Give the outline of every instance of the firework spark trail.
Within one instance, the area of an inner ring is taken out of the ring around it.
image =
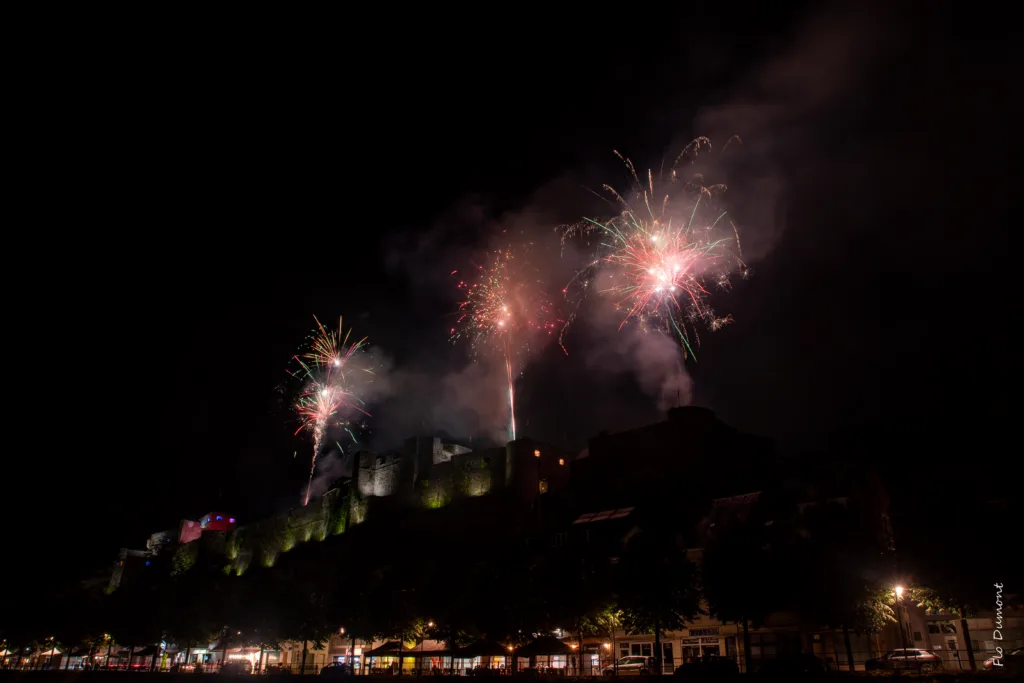
[[[349,344],[351,330],[343,334],[343,326],[341,318],[337,330],[328,330],[314,317],[317,327],[310,342],[306,354],[292,356],[301,370],[291,374],[302,382],[302,387],[294,403],[294,409],[301,420],[295,435],[304,430],[309,431],[313,437],[313,448],[309,478],[304,505],[308,505],[316,464],[327,429],[333,421],[343,421],[342,412],[349,413],[356,411],[369,416],[362,406],[349,375],[354,372],[372,373],[368,368],[354,364],[355,355],[365,348],[367,337]]]
[[[609,185],[603,186],[620,208],[620,213],[606,222],[589,219],[563,230],[563,240],[584,235],[595,236],[597,253],[594,259],[578,272],[563,291],[568,296],[577,292],[578,298],[560,337],[561,344],[591,281],[609,279],[612,284],[597,291],[612,295],[616,309],[626,312],[619,329],[632,319],[644,326],[655,325],[677,334],[684,348],[684,355],[695,356],[694,347],[700,343],[697,323],[703,322],[713,331],[732,321],[731,316],[717,317],[708,303],[709,290],[706,283],[713,280],[720,288],[727,289],[731,285],[729,277],[734,270],[745,278],[748,271],[742,260],[738,230],[725,211],[715,208],[714,202],[727,188],[722,184],[706,186],[703,175],[697,174],[687,181],[680,180],[677,166],[711,145],[709,139],[701,137],[687,145],[673,164],[664,196],[659,202],[657,191],[661,188],[650,170],[642,180],[630,159],[615,151],[628,170],[632,183],[630,191],[622,194]],[[724,231],[726,223],[731,229],[731,234]]]
[[[512,440],[516,439],[514,358],[519,354],[528,352],[529,339],[532,334],[552,335],[556,325],[552,307],[537,272],[529,264],[526,257],[527,245],[517,252],[509,248],[494,251],[489,266],[477,266],[477,281],[470,283],[460,279],[457,288],[465,291],[465,298],[459,305],[460,315],[451,331],[451,341],[467,338],[475,354],[486,348],[498,348],[504,357],[508,384],[509,434]]]
[[[505,356],[508,382],[508,395],[510,414],[510,426],[511,440],[516,441],[516,435],[515,405],[514,394],[514,375],[512,362],[511,333],[506,338]]]

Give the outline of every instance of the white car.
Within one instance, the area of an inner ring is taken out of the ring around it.
[[[652,658],[640,656],[628,656],[620,659],[612,666],[605,667],[602,672],[605,676],[620,675],[635,675],[646,674],[652,667]]]

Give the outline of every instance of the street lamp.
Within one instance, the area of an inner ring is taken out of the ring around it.
[[[426,634],[425,632],[421,641],[421,655],[419,663],[420,671],[422,674],[423,666],[423,653],[425,646]],[[427,629],[432,629],[435,627],[435,623],[432,621],[427,621]]]
[[[903,627],[901,612],[902,602],[902,597],[904,589],[900,584],[894,587],[894,593],[896,597],[897,613],[897,619],[901,636],[901,640],[904,651],[904,656],[906,656],[907,644],[907,639],[906,632]]]

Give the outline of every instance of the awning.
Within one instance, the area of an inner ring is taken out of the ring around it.
[[[39,656],[54,656],[62,653],[54,647],[51,650],[42,652],[39,653]]]
[[[536,639],[530,643],[518,649],[515,653],[517,657],[528,657],[540,655],[570,655],[574,652],[569,646],[552,636],[543,636]]]
[[[400,641],[388,641],[382,645],[367,652],[364,652],[363,655],[368,657],[381,656],[394,656],[400,654],[414,654],[414,652],[406,649]]]
[[[463,659],[487,656],[491,657],[504,656],[510,656],[511,652],[505,647],[499,644],[490,641],[478,640],[464,647],[458,649],[453,653],[453,657]]]

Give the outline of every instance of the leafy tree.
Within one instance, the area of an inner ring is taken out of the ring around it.
[[[617,603],[623,613],[622,623],[628,633],[655,633],[655,662],[658,673],[662,673],[662,652],[661,639],[665,631],[681,629],[701,613],[700,598],[696,567],[687,560],[686,554],[674,536],[654,531],[639,531],[628,541],[618,566],[615,580]]]
[[[751,650],[749,631],[750,626],[759,627],[779,605],[773,579],[775,561],[763,523],[745,522],[729,529],[723,534],[713,538],[704,550],[701,566],[701,584],[709,615],[721,621],[741,624],[743,632],[743,649],[747,671],[750,666],[749,658]]]
[[[538,575],[541,585],[538,589],[550,607],[550,616],[555,624],[577,637],[581,648],[584,635],[596,633],[598,629],[598,622],[613,600],[610,564],[608,555],[589,543],[574,543],[557,549],[549,554],[539,566],[544,569]],[[581,666],[576,672],[581,673]]]
[[[790,584],[788,592],[803,619],[815,627],[825,626],[842,630],[849,669],[853,670],[855,664],[849,633],[876,633],[886,622],[895,620],[888,599],[891,589],[886,586],[892,559],[886,554],[883,539],[861,510],[854,504],[827,503],[808,507],[794,525],[795,533],[785,547],[783,560],[790,576],[802,577]],[[814,583],[801,578],[815,576]],[[828,590],[819,590],[823,584]]]

